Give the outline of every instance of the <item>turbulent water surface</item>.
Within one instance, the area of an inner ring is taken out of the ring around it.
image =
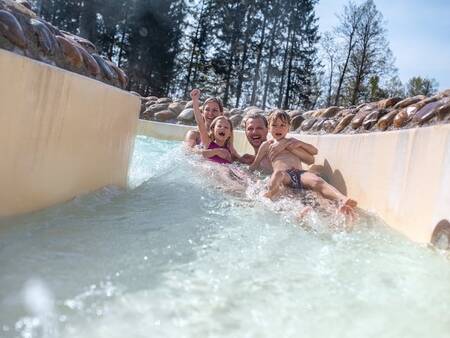
[[[312,213],[300,225],[293,211],[301,207],[298,201],[284,200],[273,204],[259,197],[261,184],[238,193],[213,170],[185,155],[177,143],[138,137],[130,173],[130,189],[125,191],[110,187],[76,199],[68,203],[30,215],[0,220],[0,337],[84,337],[89,338],[160,337],[448,337],[450,330],[450,263],[443,253],[410,242],[389,229],[373,215],[361,214],[352,231],[343,231],[339,218]]]

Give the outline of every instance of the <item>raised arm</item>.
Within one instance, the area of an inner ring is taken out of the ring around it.
[[[269,147],[271,143],[270,141],[266,141],[262,143],[254,160],[252,164],[251,164],[249,168],[250,170],[254,170],[258,168],[260,163],[263,159],[264,157],[268,155]]]
[[[201,93],[199,89],[193,89],[190,94],[191,97],[193,102],[193,107],[195,119],[197,123],[200,134],[200,139],[203,146],[208,147],[211,141],[209,137],[207,127],[206,129],[206,124],[200,111],[199,98]]]

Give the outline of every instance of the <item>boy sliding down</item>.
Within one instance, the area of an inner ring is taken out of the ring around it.
[[[255,159],[249,168],[252,170],[256,169],[264,158],[268,155],[273,167],[273,173],[270,179],[269,188],[265,196],[271,199],[276,198],[281,192],[283,188],[289,186],[295,189],[299,189],[308,188],[320,194],[326,198],[335,201],[339,204],[339,210],[343,213],[354,217],[354,209],[357,205],[357,202],[347,197],[341,193],[335,188],[316,175],[307,171],[303,170],[300,159],[287,150],[278,151],[276,154],[272,150],[274,146],[283,149],[283,145],[287,146],[292,142],[292,138],[285,138],[290,128],[290,116],[285,112],[281,110],[274,110],[269,117],[269,131],[274,139],[266,141],[260,147]],[[297,147],[304,147],[309,146],[301,141]]]

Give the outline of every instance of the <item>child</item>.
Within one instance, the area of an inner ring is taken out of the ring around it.
[[[199,129],[201,143],[204,148],[202,155],[212,161],[223,164],[232,163],[233,160],[239,158],[239,156],[235,150],[232,143],[233,137],[233,127],[231,121],[224,116],[218,116],[212,120],[208,131],[207,125],[200,111],[199,105],[200,89],[194,89],[191,93],[193,104],[194,115]]]
[[[319,193],[326,198],[335,201],[339,203],[339,210],[345,214],[353,216],[357,202],[347,197],[341,193],[335,188],[316,175],[307,171],[303,170],[300,159],[287,150],[283,150],[270,158],[273,168],[273,173],[270,179],[269,188],[265,196],[271,199],[275,198],[282,190],[285,187],[289,186],[295,189],[299,189],[308,188]],[[256,169],[264,158],[269,155],[272,146],[284,142],[288,143],[291,139],[286,137],[290,127],[290,116],[285,112],[281,110],[276,110],[269,115],[269,131],[274,139],[263,142],[259,149],[255,159],[250,167],[251,170]]]

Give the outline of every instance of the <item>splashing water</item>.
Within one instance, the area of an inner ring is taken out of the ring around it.
[[[229,183],[227,174],[193,156],[186,156],[178,143],[138,137],[129,178],[131,188],[127,191],[109,187],[59,206],[29,215],[0,220],[0,337],[109,337],[299,337],[447,337],[450,327],[450,264],[444,256],[433,250],[410,242],[388,228],[376,216],[362,212],[352,231],[343,231],[342,221],[332,212],[313,212],[300,222],[294,215],[304,205],[298,199],[284,198],[274,203],[260,197],[265,188],[264,182],[249,180],[251,184],[244,188]]]

